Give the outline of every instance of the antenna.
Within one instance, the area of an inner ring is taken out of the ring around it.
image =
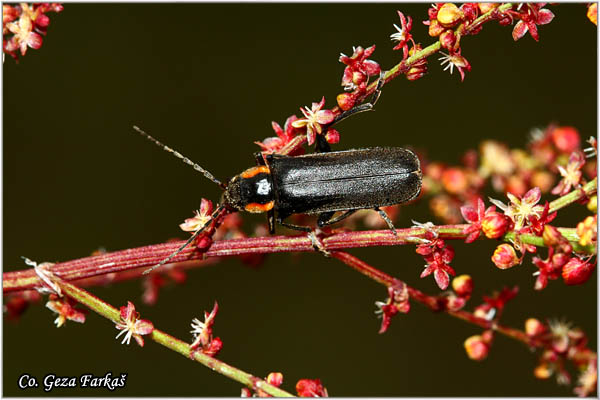
[[[147,274],[159,267],[165,264],[182,251],[186,247],[202,232],[217,218],[218,218],[220,213],[225,209],[225,205],[220,205],[212,214],[209,220],[200,228],[181,246],[177,250],[161,261],[159,263],[144,271],[143,274]]]
[[[153,142],[164,150],[172,154],[183,161],[185,163],[193,167],[196,171],[201,172],[204,176],[224,189],[226,188],[226,184],[224,184],[214,177],[211,173],[178,152],[172,149],[159,141],[138,127],[134,125],[133,128],[135,130],[140,134],[148,139]]]

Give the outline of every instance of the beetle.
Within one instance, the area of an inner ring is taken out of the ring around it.
[[[380,211],[380,207],[404,203],[413,199],[419,194],[422,180],[419,160],[413,152],[407,149],[390,147],[378,147],[373,148],[321,153],[316,153],[293,157],[274,154],[267,155],[261,165],[246,170],[230,180],[222,197],[221,203],[237,211],[244,211],[256,213],[267,212],[270,234],[275,232],[275,222],[290,228],[306,231],[312,231],[310,227],[287,224],[283,220],[294,214],[318,214],[317,226],[323,227],[340,221],[359,209],[373,209]],[[336,211],[344,211],[343,215],[333,218]]]
[[[255,153],[257,166],[249,168],[234,177],[226,184],[219,181],[211,173],[178,152],[165,145],[134,125],[136,131],[166,151],[172,154],[224,189],[220,204],[205,224],[200,228],[177,250],[159,263],[143,273],[147,273],[166,263],[186,247],[224,211],[230,212],[243,211],[254,213],[267,213],[269,232],[274,233],[276,223],[289,228],[312,233],[312,227],[289,224],[283,220],[294,214],[318,214],[317,226],[322,227],[336,223],[361,209],[375,209],[396,235],[393,223],[380,207],[404,203],[417,197],[421,191],[422,177],[419,159],[412,151],[403,148],[379,147],[332,152],[329,145],[321,134],[316,137],[316,153],[292,157],[284,155]],[[371,101],[342,112],[328,125],[322,127],[324,132],[331,126],[356,113],[372,110],[381,93],[384,75],[382,71]],[[313,233],[310,237],[316,249],[328,254],[319,244]],[[334,217],[339,210],[344,212]]]
[[[206,223],[191,236],[189,240],[167,258],[144,272],[146,273],[166,263],[188,245],[224,210],[230,212],[243,211],[253,213],[267,213],[269,232],[275,233],[275,222],[289,228],[309,232],[313,231],[311,227],[294,225],[284,222],[286,218],[294,214],[318,214],[317,226],[322,227],[336,223],[361,209],[373,209],[379,212],[390,228],[395,233],[392,222],[380,207],[404,203],[417,197],[421,191],[422,174],[418,157],[408,149],[393,147],[380,147],[331,152],[324,152],[295,156],[268,154],[264,158],[260,152],[255,154],[257,166],[249,168],[230,179],[227,184],[222,183],[209,172],[183,155],[163,144],[134,125],[135,130],[198,171],[224,189],[220,204]],[[334,217],[337,211],[344,211],[341,215]]]

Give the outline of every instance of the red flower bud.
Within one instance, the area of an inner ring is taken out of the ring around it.
[[[584,283],[588,280],[595,267],[595,263],[594,266],[587,261],[582,260],[577,257],[572,257],[569,261],[563,268],[562,272],[562,276],[565,284],[570,285],[575,285]]]
[[[552,132],[552,140],[554,144],[558,150],[564,153],[570,153],[578,149],[580,145],[580,139],[578,131],[573,127],[556,127]]]
[[[457,311],[461,309],[465,306],[467,300],[463,297],[459,297],[454,295],[450,295],[445,298],[446,302],[446,309],[452,311]]]
[[[555,269],[559,269],[563,267],[570,259],[570,252],[568,253],[555,253],[552,257],[551,262],[552,260],[552,265]]]
[[[484,217],[482,221],[482,229],[486,237],[492,239],[496,239],[502,237],[506,232],[510,226],[510,219],[505,215],[498,212],[492,211],[487,213]]]
[[[456,294],[461,297],[469,297],[473,290],[473,280],[469,275],[463,274],[453,279],[452,283],[452,287]]]
[[[442,184],[447,191],[452,194],[456,194],[464,192],[468,186],[468,181],[466,176],[463,170],[459,168],[451,167],[443,171],[441,179],[442,180]]]
[[[346,111],[350,109],[354,106],[356,99],[356,98],[353,94],[349,93],[342,93],[337,96],[337,103],[338,105],[342,110]]]
[[[278,372],[272,372],[267,376],[266,380],[268,383],[274,386],[279,387],[283,382],[283,377],[282,373]]]
[[[323,386],[320,379],[302,379],[297,382],[296,386],[296,390],[299,397],[328,397],[327,390]]]
[[[452,50],[455,49],[455,45],[457,44],[456,35],[455,35],[453,30],[449,29],[445,31],[440,35],[440,43],[442,47],[448,50]]]
[[[504,243],[498,246],[495,251],[491,259],[498,268],[503,269],[507,269],[519,264],[519,260],[517,256],[514,248],[509,244]]]
[[[544,241],[544,244],[549,247],[555,247],[561,244],[564,244],[566,240],[558,230],[558,229],[550,225],[545,225],[542,236]]]
[[[525,331],[528,336],[533,337],[537,336],[545,332],[546,331],[546,327],[537,319],[533,318],[530,318],[526,320],[525,325]]]
[[[208,347],[202,350],[203,353],[209,356],[214,357],[219,353],[223,346],[222,340],[218,337],[211,341]]]
[[[489,352],[489,345],[484,339],[481,335],[475,335],[470,337],[465,340],[464,345],[466,352],[469,358],[473,360],[480,361],[486,358]]]

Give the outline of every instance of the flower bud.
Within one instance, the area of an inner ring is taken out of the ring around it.
[[[455,35],[453,30],[449,29],[445,31],[441,34],[440,35],[440,39],[439,39],[441,46],[445,49],[449,50],[453,50],[454,49],[457,42],[457,40],[456,35]]]
[[[559,245],[564,243],[566,240],[558,230],[558,229],[550,225],[545,225],[544,230],[542,235],[545,245],[549,247],[555,247]]]
[[[453,279],[452,283],[452,287],[456,294],[461,297],[468,297],[472,294],[473,288],[473,280],[469,275],[463,274]]]
[[[563,267],[570,259],[570,252],[568,253],[555,253],[552,257],[551,262],[552,260],[552,265],[554,269],[559,269]]]
[[[597,240],[597,216],[588,216],[585,220],[577,224],[576,232],[579,237],[579,245],[586,246],[592,244]]]
[[[524,195],[527,191],[529,187],[528,186],[525,181],[521,176],[517,175],[512,175],[507,178],[506,184],[505,191],[509,192],[516,196],[520,197]]]
[[[462,169],[453,167],[451,167],[444,170],[441,178],[443,187],[450,193],[453,194],[463,193],[467,189],[468,185],[467,177]]]
[[[410,68],[406,75],[407,80],[412,81],[418,80],[419,79],[423,77],[427,72],[427,67],[425,66],[421,66],[423,67],[414,67]]]
[[[569,154],[578,149],[580,145],[580,139],[578,131],[573,127],[558,127],[553,130],[551,135],[553,143],[557,148],[561,152]]]
[[[503,269],[507,269],[519,264],[519,260],[517,256],[514,248],[509,244],[504,243],[498,246],[495,251],[491,259],[498,268]]]
[[[486,214],[482,220],[482,231],[484,232],[485,236],[491,239],[496,239],[501,237],[505,234],[508,229],[510,225],[510,219],[505,215],[499,212],[491,211]]]
[[[218,337],[214,339],[213,339],[207,347],[202,350],[202,354],[203,353],[209,356],[214,357],[219,353],[223,346],[222,340]]]
[[[356,99],[356,98],[353,94],[349,93],[342,93],[337,96],[337,103],[340,108],[345,111],[349,110],[350,109],[354,106]]]
[[[436,37],[440,35],[444,30],[444,27],[442,26],[441,25],[437,19],[434,19],[430,21],[428,32],[431,37]]]
[[[562,274],[563,279],[566,285],[574,285],[581,284],[587,281],[594,269],[595,265],[591,265],[588,261],[584,261],[577,257],[572,257],[567,264],[563,267]]]
[[[478,3],[478,6],[481,13],[484,14],[498,7],[498,3]]]
[[[325,136],[326,141],[331,144],[335,144],[339,142],[340,138],[340,136],[339,132],[335,129],[334,130],[333,128],[328,130]]]
[[[531,177],[530,185],[534,187],[539,187],[542,193],[547,193],[554,185],[555,180],[554,175],[549,172],[545,171],[535,171]]]
[[[532,337],[538,336],[546,331],[546,328],[543,323],[541,323],[538,319],[532,318],[530,318],[526,320],[525,325],[525,331],[527,335],[527,336]]]
[[[588,6],[587,15],[588,19],[593,23],[596,25],[597,25],[597,13],[598,15],[597,6],[597,2],[596,4],[595,2]]]
[[[551,377],[553,372],[552,368],[547,363],[543,363],[539,365],[534,369],[534,376],[539,379],[547,379]]]
[[[593,213],[597,213],[597,204],[598,200],[596,195],[595,195],[591,197],[587,204],[587,209]]]
[[[437,19],[441,25],[448,28],[453,26],[460,22],[464,15],[460,9],[456,5],[452,3],[445,3],[438,11],[437,15]]]
[[[469,358],[473,360],[480,361],[486,358],[489,352],[489,345],[484,341],[482,336],[478,335],[473,335],[465,340],[464,345],[467,354]]]
[[[461,309],[465,306],[466,302],[466,298],[456,296],[452,294],[445,298],[446,302],[446,309],[450,311],[457,311]]]
[[[363,83],[367,80],[367,75],[362,72],[358,71],[354,71],[352,75],[352,82],[357,86]]]
[[[279,387],[283,382],[283,377],[282,373],[276,372],[272,372],[267,376],[266,380],[268,383],[274,386]]]

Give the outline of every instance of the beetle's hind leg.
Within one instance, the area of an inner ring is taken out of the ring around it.
[[[383,210],[378,207],[374,208],[374,210],[378,212],[382,218],[386,223],[394,235],[397,236],[397,233],[392,221],[391,220],[387,214]]]
[[[335,212],[326,212],[319,214],[317,223],[318,227],[322,227],[334,224],[348,217],[358,210],[349,210],[332,219]]]

